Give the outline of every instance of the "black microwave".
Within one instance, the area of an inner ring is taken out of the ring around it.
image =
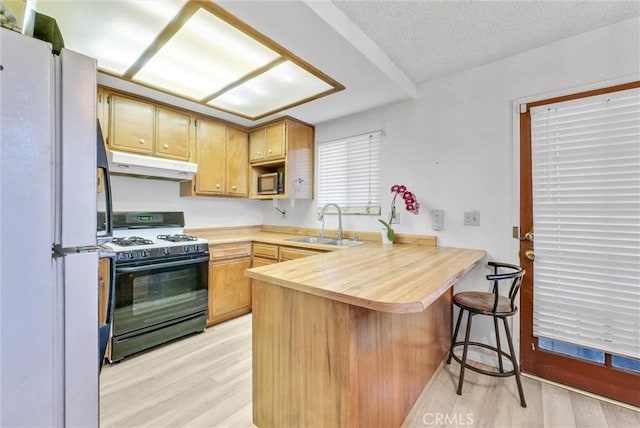
[[[258,194],[265,195],[280,194],[284,193],[284,172],[275,172],[273,173],[262,174],[258,176]]]

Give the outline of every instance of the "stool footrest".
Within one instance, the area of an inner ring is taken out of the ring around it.
[[[499,377],[507,377],[512,376],[516,374],[515,369],[510,370],[508,371],[498,372],[486,370],[475,366],[467,362],[463,365],[469,369],[476,372],[490,376]],[[490,345],[484,343],[474,342],[469,342],[468,345],[473,346],[481,347],[492,351],[496,353],[499,353],[507,358],[511,362],[512,366],[516,366],[513,363],[513,359],[511,355]],[[456,355],[452,350],[459,346],[464,346],[465,342],[455,342],[452,347],[451,354],[452,358],[462,365],[462,359]]]

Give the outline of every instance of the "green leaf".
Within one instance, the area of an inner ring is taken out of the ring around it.
[[[387,230],[387,237],[390,241],[394,241],[395,235],[395,233],[393,229],[390,225],[390,224],[381,219],[378,219],[378,220]]]
[[[391,230],[392,229],[390,225],[388,223],[381,219],[378,219],[378,220],[387,230]]]

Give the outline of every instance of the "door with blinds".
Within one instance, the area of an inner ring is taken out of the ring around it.
[[[527,271],[521,297],[521,362],[522,371],[640,407],[640,81],[629,84],[531,103],[521,107],[520,121],[521,143],[521,262]]]

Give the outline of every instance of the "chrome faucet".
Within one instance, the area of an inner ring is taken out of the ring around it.
[[[325,210],[330,206],[334,206],[338,212],[339,224],[336,238],[339,240],[343,239],[343,233],[341,215],[342,215],[340,207],[334,203],[327,203],[322,209],[318,216],[318,220],[322,222],[322,228],[320,233],[320,237],[324,239],[324,218]]]

